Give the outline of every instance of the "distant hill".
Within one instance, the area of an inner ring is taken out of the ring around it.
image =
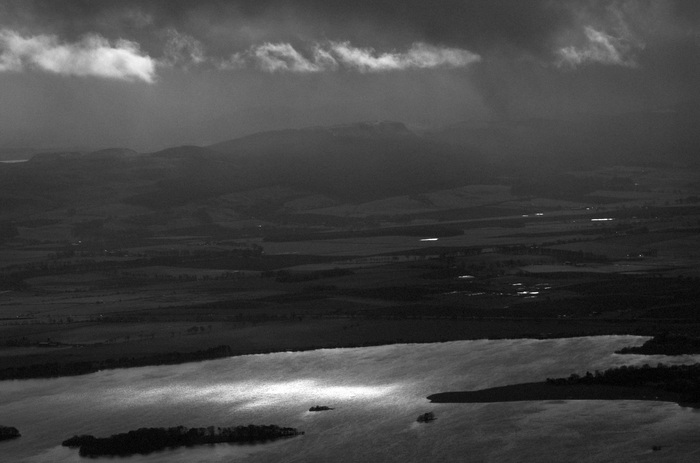
[[[210,146],[210,149],[224,153],[231,153],[235,151],[250,149],[259,150],[263,148],[279,147],[290,144],[307,143],[314,141],[330,140],[342,138],[387,139],[399,137],[416,137],[402,122],[381,121],[329,126],[320,126],[301,129],[291,129],[262,132],[218,143]]]
[[[40,163],[82,160],[85,161],[112,161],[123,160],[137,156],[137,152],[133,150],[124,148],[111,148],[90,152],[71,151],[59,152],[48,152],[35,154],[28,162],[33,164]]]
[[[238,162],[246,176],[259,186],[279,184],[337,197],[349,201],[363,201],[396,195],[422,192],[438,188],[447,188],[472,182],[483,174],[481,160],[475,151],[420,137],[408,130],[404,124],[396,122],[377,122],[261,133],[212,145],[208,148],[220,153],[221,157]]]
[[[156,152],[150,154],[151,157],[170,159],[201,159],[207,156],[211,156],[214,152],[206,148],[190,145],[186,145],[182,146],[169,148]]]
[[[74,151],[35,154],[28,163],[0,163],[0,215],[11,218],[19,214],[113,204],[114,208],[138,206],[156,211],[184,207],[194,209],[206,206],[219,211],[253,217],[281,212],[287,202],[303,198],[313,198],[316,203],[361,203],[396,196],[416,194],[477,183],[486,183],[499,176],[530,191],[539,191],[537,185],[551,183],[561,172],[621,163],[645,165],[676,163],[697,163],[697,154],[700,150],[700,133],[694,123],[700,121],[700,111],[690,106],[666,111],[631,113],[611,116],[581,115],[564,120],[534,119],[504,122],[463,123],[432,132],[415,133],[399,122],[383,121],[263,132],[206,146],[180,146],[142,155],[123,147],[90,152]],[[563,184],[571,183],[563,176]]]
[[[26,162],[11,164],[0,164],[0,213],[14,212],[27,214],[100,202],[106,204],[119,202],[129,191],[131,195],[146,183],[154,180],[145,178],[157,167],[146,158],[129,149],[115,148],[90,152],[81,152],[77,151],[38,153]],[[158,169],[156,176],[162,176],[167,169]]]
[[[9,161],[26,160],[30,158],[38,152],[40,151],[38,150],[27,148],[0,148],[0,161]]]
[[[181,146],[146,154],[138,154],[131,150],[118,148],[89,152],[75,151],[37,154],[22,166],[0,165],[0,199],[5,199],[5,209],[28,210],[28,205],[43,210],[96,201],[123,203],[157,209],[169,208],[207,201],[233,193],[272,188],[300,197],[306,195],[329,198],[334,201],[358,203],[398,195],[418,193],[464,185],[484,178],[484,166],[476,151],[416,135],[400,122],[366,122],[355,124],[264,132],[203,147]],[[271,202],[264,207],[269,212],[275,209]]]
[[[243,174],[237,164],[221,158],[219,154],[207,148],[194,146],[179,146],[144,155],[143,163],[151,163],[154,175],[155,182],[143,186],[143,191],[125,199],[125,202],[157,209],[180,206],[187,203],[201,201],[236,191],[243,190],[250,186],[250,181],[241,181]]]

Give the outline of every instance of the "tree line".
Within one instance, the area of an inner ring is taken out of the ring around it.
[[[220,428],[211,426],[196,428],[188,428],[181,426],[166,428],[142,428],[104,438],[97,438],[91,435],[74,436],[62,442],[63,446],[74,448],[79,446],[79,455],[91,457],[106,456],[127,456],[135,454],[146,454],[169,448],[220,443],[255,443],[296,436],[304,433],[293,428],[274,425],[252,425]]]
[[[631,387],[647,387],[681,394],[681,401],[689,403],[700,403],[700,363],[688,365],[667,365],[659,363],[655,368],[647,364],[640,366],[623,366],[609,369],[602,371],[588,372],[584,375],[573,374],[566,378],[547,378],[546,383],[557,385],[573,385],[577,384],[592,385],[607,385]]]
[[[108,359],[100,361],[86,361],[59,363],[55,362],[5,368],[0,370],[0,380],[13,379],[45,378],[82,375],[96,372],[101,370],[134,367],[176,364],[221,358],[231,356],[233,352],[229,345],[221,345],[213,348],[186,353],[177,352],[158,354],[142,357],[124,357],[117,359]]]

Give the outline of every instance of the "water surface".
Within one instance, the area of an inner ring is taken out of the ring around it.
[[[83,462],[75,449],[62,448],[59,442],[75,434],[109,435],[143,427],[273,424],[296,427],[307,432],[304,436],[262,445],[218,445],[166,451],[123,459],[128,462],[293,462],[528,461],[700,461],[700,412],[670,403],[631,401],[563,401],[478,404],[430,404],[425,397],[436,392],[478,389],[591,371],[620,365],[663,362],[688,363],[700,360],[698,356],[667,358],[661,356],[617,355],[612,352],[630,344],[640,344],[644,340],[630,335],[549,340],[465,341],[243,356],[198,363],[105,371],[80,377],[0,382],[0,424],[17,426],[24,437],[0,444],[2,461],[51,462]],[[432,410],[439,419],[429,424],[415,423],[417,415]],[[313,405],[329,405],[336,410],[315,413],[307,411]],[[651,452],[653,445],[662,445],[662,451]]]

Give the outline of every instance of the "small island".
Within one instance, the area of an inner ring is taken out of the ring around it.
[[[2,441],[16,438],[21,437],[21,435],[18,429],[14,427],[0,425],[0,441]]]
[[[427,396],[432,403],[479,403],[556,400],[642,400],[674,402],[684,406],[700,407],[700,364],[671,366],[660,364],[655,367],[647,365],[639,366],[623,366],[593,373],[588,372],[584,375],[573,374],[566,378],[548,378],[543,382],[524,383],[471,391],[446,392]]]
[[[325,411],[334,410],[334,408],[326,406],[322,406],[316,405],[317,406],[312,406],[309,410],[309,412],[316,412]]]
[[[294,428],[271,425],[250,425],[224,428],[211,426],[204,428],[188,428],[181,426],[166,428],[142,428],[104,438],[98,438],[91,435],[74,436],[62,442],[63,447],[79,447],[79,455],[87,457],[110,456],[128,456],[136,454],[147,454],[168,448],[221,443],[257,443],[296,436],[304,434]]]
[[[425,423],[434,421],[436,418],[433,412],[426,412],[426,413],[419,415],[416,421],[420,423]]]

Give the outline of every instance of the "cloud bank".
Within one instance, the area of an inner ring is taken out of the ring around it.
[[[351,2],[331,2],[324,0],[201,0],[196,2],[175,0],[123,0],[119,2],[71,0],[28,0],[20,2],[0,2],[0,28],[22,31],[30,30],[69,39],[95,33],[111,39],[122,37],[137,43],[163,67],[215,66],[221,69],[251,67],[268,72],[318,72],[345,68],[364,73],[413,68],[460,67],[473,60],[471,55],[504,57],[515,60],[533,60],[554,68],[575,68],[591,64],[615,65],[633,68],[643,61],[639,39],[648,42],[645,54],[658,43],[670,40],[687,41],[687,37],[696,35],[700,18],[700,2],[690,0],[441,0],[439,8],[423,0],[355,0]],[[438,44],[447,48],[418,47],[410,44]],[[309,47],[317,42],[325,45]]]
[[[317,47],[314,51],[313,59],[307,59],[290,44],[282,43],[265,43],[263,45],[252,47],[248,53],[250,59],[261,69],[268,72],[278,72],[282,71],[303,73],[312,72],[317,72],[337,68],[337,61],[326,52]]]
[[[311,73],[337,70],[341,68],[362,73],[437,68],[461,68],[480,60],[481,56],[463,49],[432,46],[421,42],[415,43],[405,52],[390,52],[378,53],[372,48],[360,48],[352,46],[348,41],[312,45],[310,53],[304,54],[288,43],[265,43],[251,46],[247,51],[235,53],[225,60],[207,56],[202,43],[191,36],[172,29],[165,31],[166,40],[161,59],[155,59],[141,52],[139,43],[121,39],[112,43],[100,35],[90,34],[73,43],[62,42],[54,35],[42,35],[24,36],[10,29],[0,29],[0,72],[20,72],[28,68],[68,76],[91,76],[129,81],[155,82],[157,67],[212,65],[222,70],[253,68],[266,72]]]
[[[31,0],[14,1],[0,0],[0,71],[0,128],[0,146],[71,146],[86,143],[160,148],[177,144],[201,144],[262,130],[379,119],[399,120],[425,126],[464,120],[494,119],[511,121],[531,117],[555,117],[585,113],[616,113],[691,105],[700,101],[700,41],[700,0],[440,0],[439,5],[423,0],[355,0],[348,2],[321,0]],[[92,78],[64,77],[89,74]]]
[[[74,43],[61,43],[56,36],[48,35],[23,36],[12,30],[2,29],[0,33],[0,72],[18,72],[28,68],[33,68],[48,72],[62,75],[89,76],[130,81],[154,82],[156,62],[148,56],[141,54],[137,43],[125,40],[119,40],[113,45],[106,39],[98,35],[88,35]]]
[[[415,69],[446,68],[458,68],[465,67],[472,63],[480,61],[480,56],[465,49],[438,47],[422,43],[415,43],[405,52],[377,53],[373,48],[360,48],[352,46],[349,42],[330,42],[324,45],[315,44],[309,57],[305,56],[288,43],[267,43],[251,47],[246,53],[233,55],[222,67],[227,68],[239,68],[249,65],[271,73],[280,72],[311,73],[344,69],[366,73]]]
[[[637,67],[636,53],[645,47],[642,43],[632,41],[624,37],[616,37],[588,26],[584,31],[588,43],[580,47],[572,46],[565,47],[558,50],[559,61],[557,63],[558,66],[564,66],[574,68],[581,65],[595,63],[607,65],[615,65],[629,67]]]
[[[385,53],[377,55],[372,49],[352,47],[347,41],[342,43],[332,43],[331,51],[344,65],[362,72],[374,72],[392,70],[398,70],[414,68],[422,69],[440,67],[464,67],[481,59],[479,55],[460,48],[444,48],[428,45],[424,43],[414,43],[406,53]]]
[[[163,58],[159,60],[159,64],[166,66],[178,66],[187,67],[204,63],[207,59],[204,50],[204,46],[200,41],[189,35],[181,33],[174,29],[167,29],[164,34],[167,38],[164,49]]]

